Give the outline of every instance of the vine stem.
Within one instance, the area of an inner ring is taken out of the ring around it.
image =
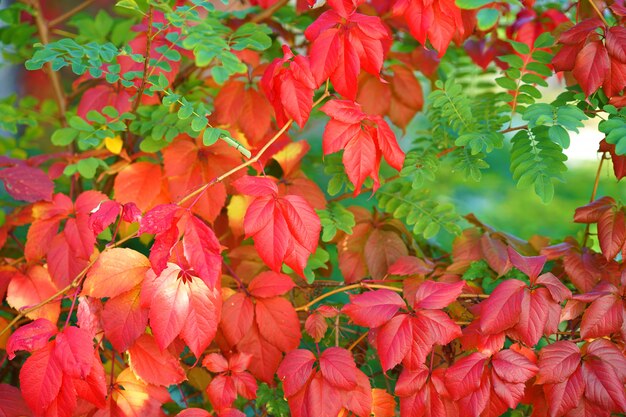
[[[357,339],[349,346],[347,350],[350,351],[351,351],[362,341],[367,337],[368,333],[368,331],[366,331],[366,332],[359,336],[359,338]]]
[[[143,72],[142,78],[140,86],[138,90],[137,96],[133,105],[132,113],[135,114],[139,106],[146,86],[148,75],[150,56],[152,43],[153,19],[153,9],[150,5],[148,12],[148,27],[146,35],[146,51],[144,55]]]
[[[603,152],[600,159],[596,173],[595,177],[594,184],[590,198],[589,203],[593,202],[596,198],[597,192],[599,185],[600,178],[604,160],[606,159],[606,152]],[[582,243],[582,247],[586,246],[590,233],[590,224],[586,225]]]
[[[367,284],[361,282],[334,289],[314,299],[308,303],[299,307],[294,310],[298,311],[308,311],[310,307],[323,300],[333,295],[355,289],[363,288],[372,289],[370,288],[379,289],[385,289],[397,292],[402,292],[403,290],[401,288],[383,285],[373,284]]]
[[[59,107],[60,118],[63,125],[65,126],[66,103],[65,96],[63,91],[58,73],[53,70],[51,63],[46,63],[46,72],[52,84],[57,104]],[[46,45],[49,44],[49,36],[48,25],[44,18],[42,8],[39,0],[22,0],[22,2],[33,7],[35,11],[35,16],[34,16],[37,28],[42,44]]]
[[[50,21],[47,27],[51,28],[60,24],[74,15],[85,9],[91,5],[96,0],[86,0],[67,12]]]
[[[596,4],[595,4],[594,0],[588,0],[591,6],[602,21],[604,24],[604,25],[608,26],[608,23]]]

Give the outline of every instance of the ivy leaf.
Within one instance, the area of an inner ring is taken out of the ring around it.
[[[376,75],[380,72],[386,52],[385,42],[391,39],[390,34],[379,17],[364,15],[356,12],[354,8],[338,10],[339,6],[332,4],[333,9],[325,12],[312,24],[305,31],[306,38],[311,42],[310,56],[311,71],[318,85],[322,83],[329,78],[336,90],[343,96],[351,100],[355,100],[357,92],[357,77],[361,69]]]

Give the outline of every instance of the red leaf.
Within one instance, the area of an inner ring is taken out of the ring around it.
[[[428,380],[429,376],[429,370],[422,364],[417,370],[411,371],[405,368],[401,371],[396,384],[394,393],[398,396],[403,397],[411,396],[420,390]]]
[[[378,17],[363,15],[352,10],[342,15],[333,10],[325,12],[312,24],[305,30],[305,36],[311,43],[310,57],[311,69],[318,85],[329,78],[338,92],[345,97],[352,100],[356,99],[357,87],[357,77],[361,69],[376,75],[380,72],[390,38],[389,32]]]
[[[290,277],[284,274],[271,271],[267,271],[260,274],[252,280],[248,286],[248,290],[252,296],[259,298],[269,298],[279,296],[284,294],[291,290],[295,285]]]
[[[436,0],[432,1],[416,0],[405,0],[396,2],[393,8],[393,14],[396,16],[402,16],[407,23],[411,33],[422,45],[426,46],[426,40],[429,40],[435,50],[439,51],[439,57],[443,56],[453,38],[457,33],[461,36],[466,36],[471,33],[466,33],[461,11],[452,0]]]
[[[275,181],[273,179],[266,177],[261,177],[245,176],[233,182],[233,185],[239,193],[256,197],[260,197],[278,194],[278,188]]]
[[[207,411],[203,409],[197,408],[188,408],[179,412],[176,416],[177,417],[212,417],[212,415]]]
[[[548,403],[550,416],[560,416],[564,415],[569,411],[575,408],[580,403],[585,387],[585,383],[582,374],[582,368],[578,367],[572,374],[563,381],[555,384],[548,384],[543,387]]]
[[[415,313],[415,317],[411,319],[412,337],[413,341],[404,359],[403,364],[410,369],[415,369],[421,365],[432,348],[434,344],[444,345],[448,344],[454,339],[462,335],[460,327],[451,320],[443,311],[437,310],[420,310]]]
[[[126,248],[112,248],[99,255],[94,265],[90,268],[83,285],[82,294],[98,298],[111,297],[115,297],[132,289],[143,281],[146,273],[150,268],[150,262],[144,255],[134,250]]]
[[[594,403],[608,410],[619,412],[626,412],[626,393],[623,382],[618,377],[614,369],[610,364],[600,360],[591,358],[585,361],[582,366],[583,378],[585,382],[585,396]]]
[[[310,351],[302,349],[299,349],[288,352],[278,368],[277,373],[278,377],[283,381],[284,392],[286,397],[290,397],[298,392],[309,380],[313,372],[313,365],[316,360],[315,355]]]
[[[460,281],[455,283],[450,283],[430,281],[424,281],[418,288],[415,297],[414,303],[413,305],[415,309],[443,309],[456,300],[456,299],[461,293],[465,285],[464,281]]]
[[[560,303],[563,301],[572,297],[571,291],[555,276],[549,272],[539,276],[535,283],[539,285],[543,285],[549,292],[552,298],[555,302]]]
[[[138,338],[128,351],[129,357],[129,365],[136,376],[150,384],[166,386],[179,383],[186,379],[185,373],[179,362],[178,358],[174,356],[167,350],[161,350],[157,344],[154,337],[144,334]]]
[[[142,287],[141,302],[142,306],[150,306],[149,319],[154,336],[161,350],[166,349],[183,329],[190,310],[190,289],[180,277],[181,269],[174,264],[170,264],[158,277],[149,271]]]
[[[143,334],[148,323],[148,309],[141,306],[139,287],[137,288],[112,298],[107,301],[102,312],[102,324],[106,337],[118,352],[126,351],[135,341],[139,336]]]
[[[519,253],[509,246],[507,249],[510,261],[516,268],[525,274],[530,278],[531,283],[534,283],[537,278],[541,272],[545,263],[548,257],[544,256],[538,256],[528,257],[520,255]]]
[[[96,235],[101,233],[105,229],[115,222],[115,221],[122,211],[122,205],[112,200],[102,201],[90,214],[88,226]]]
[[[287,299],[278,298],[258,299],[255,306],[256,320],[261,335],[271,343],[284,352],[288,352],[298,347],[301,337],[300,324],[294,308]]]
[[[260,333],[255,323],[237,345],[237,350],[252,355],[252,359],[248,369],[255,377],[269,384],[274,380],[274,376],[282,358],[282,354],[280,350],[271,343],[263,338]]]
[[[189,299],[189,313],[186,319],[180,335],[196,358],[200,358],[201,354],[209,345],[213,340],[217,332],[218,325],[220,321],[221,305],[222,300],[220,291],[216,288],[212,289],[208,287],[202,279],[190,276],[189,275],[188,280],[190,298]]]
[[[246,137],[253,142],[257,142],[263,139],[263,138],[270,128],[271,124],[272,108],[266,97],[246,82],[234,79],[230,79],[220,90],[215,98],[215,112],[213,116],[217,124],[228,125],[235,127],[239,127]]]
[[[176,224],[181,214],[181,207],[175,204],[162,204],[153,208],[145,214],[141,220],[141,223],[138,231],[138,235],[141,235],[145,233],[153,234],[157,234],[168,231],[172,226]]]
[[[336,417],[342,407],[342,404],[340,392],[325,381],[320,372],[318,372],[311,380],[306,390],[304,401],[309,416],[330,417]]]
[[[295,57],[287,45],[282,45],[284,57],[275,59],[267,68],[261,81],[261,86],[274,108],[278,124],[282,125],[291,117],[301,128],[305,125],[312,108],[314,90],[317,86],[310,68],[309,58],[302,56]]]
[[[348,315],[355,324],[372,328],[381,326],[390,320],[397,313],[399,309],[405,307],[405,303],[401,296],[390,290],[381,290],[369,291],[362,294],[349,297],[351,302],[343,307],[342,312]]]
[[[412,256],[404,256],[400,258],[389,267],[388,272],[391,275],[398,275],[402,276],[413,275],[427,275],[433,271],[433,266],[431,261],[427,259],[423,260]]]
[[[152,270],[155,274],[161,274],[167,267],[172,249],[179,241],[179,231],[177,225],[173,224],[170,229],[156,235],[154,242],[150,250],[149,258]]]
[[[227,372],[229,368],[229,364],[227,360],[223,355],[216,353],[211,353],[206,355],[201,364],[210,371],[214,373],[222,373]]]
[[[445,380],[446,386],[452,396],[452,398],[456,400],[467,397],[471,394],[479,389],[482,383],[483,371],[488,358],[480,353],[473,353],[456,362],[447,369]]]
[[[250,298],[242,293],[236,293],[224,301],[222,311],[220,327],[225,337],[229,344],[234,345],[238,343],[249,331],[254,319],[254,306]]]
[[[488,299],[480,303],[481,307],[480,326],[483,331],[489,334],[498,333],[512,327],[519,321],[522,305],[522,301],[526,284],[522,281],[511,279],[503,282],[497,286]]]
[[[567,341],[559,341],[543,347],[539,353],[539,362],[538,360],[539,371],[536,380],[538,384],[551,383],[558,383],[564,381],[572,375],[580,365],[581,357],[579,348],[574,343]]]
[[[611,365],[615,370],[620,380],[626,379],[626,357],[615,344],[606,339],[596,339],[587,345],[587,355],[593,355]]]
[[[271,180],[251,177],[243,177],[236,184],[240,191],[254,195],[260,195],[248,207],[244,220],[244,229],[247,237],[253,236],[255,247],[263,260],[273,271],[280,272],[283,261],[302,277],[308,256],[316,250],[321,226],[318,216],[308,203],[301,197],[293,195],[282,197],[277,197],[274,190],[276,186]]]
[[[615,206],[615,200],[611,197],[606,196],[595,200],[587,205],[580,207],[575,210],[574,221],[580,223],[597,223],[605,212]]]
[[[85,378],[91,371],[94,358],[94,351],[93,340],[90,334],[86,331],[77,327],[69,326],[56,335],[54,354],[65,375],[77,378]]]
[[[609,28],[606,32],[606,47],[610,55],[614,58],[622,62],[622,63],[626,63],[626,28],[619,26],[615,26]]]
[[[183,241],[183,245],[185,257],[195,272],[206,284],[210,288],[214,288],[221,274],[221,268],[222,258],[220,254],[221,250],[221,246],[214,232],[201,220],[195,216],[191,216],[187,219]]]
[[[10,360],[12,360],[15,356],[15,351],[22,350],[32,352],[40,349],[45,346],[50,338],[57,333],[57,326],[46,319],[40,318],[17,329],[9,338],[6,345],[6,351]]]
[[[370,234],[365,244],[364,253],[368,269],[372,278],[376,280],[381,280],[387,275],[390,265],[394,264],[396,260],[403,256],[408,255],[408,250],[405,243],[396,232],[378,229],[374,229]]]
[[[57,286],[53,283],[47,270],[41,266],[35,265],[28,270],[26,275],[19,273],[15,273],[8,286],[6,300],[10,306],[18,310],[28,306],[34,305],[46,300],[56,294],[58,290]],[[57,322],[60,312],[60,301],[54,301],[44,305],[40,308],[25,315],[33,320],[40,318],[48,319],[52,324]]]
[[[161,184],[163,179],[161,166],[159,165],[147,162],[137,162],[128,166],[118,173],[115,179],[114,186],[115,200],[123,204],[132,202],[136,204],[139,209],[144,212],[154,207],[159,202],[157,198],[161,193]]]
[[[562,33],[559,37],[559,42],[564,44],[571,45],[577,45],[583,42],[598,28],[604,26],[602,21],[598,18],[592,18],[590,19],[586,19],[578,23],[568,30]]]
[[[218,375],[212,380],[207,389],[207,393],[213,407],[218,411],[225,408],[229,408],[236,399],[237,394],[232,376]]]
[[[19,389],[8,384],[0,384],[0,415],[4,417],[31,417],[32,415],[25,402]]]
[[[51,201],[53,192],[54,185],[51,179],[40,169],[21,164],[12,167],[6,168],[0,171],[0,179],[4,182],[6,190],[14,199],[30,202],[34,202],[42,200]]]
[[[385,121],[379,115],[369,116],[361,111],[360,106],[354,102],[338,100],[331,100],[320,109],[331,117],[323,134],[323,149],[325,155],[344,150],[343,161],[349,178],[356,188],[355,193],[360,192],[361,185],[368,176],[374,180],[374,190],[378,188],[378,172],[381,156],[384,156],[388,163],[399,171],[402,167],[404,157],[391,130]]]
[[[613,208],[603,212],[598,221],[598,238],[602,252],[607,260],[612,260],[620,252],[626,241],[626,216],[623,210],[615,208]]]
[[[356,374],[358,370],[351,353],[348,350],[336,347],[332,347],[325,350],[320,357],[319,361],[321,374],[328,383],[337,388],[342,389],[352,389],[356,387],[357,383]]]
[[[56,357],[53,353],[53,343],[49,343],[44,347],[34,352],[24,363],[20,371],[20,382],[22,394],[30,409],[37,415],[44,415],[49,406],[55,401],[61,389],[63,378],[63,372],[59,363]]]
[[[328,325],[325,318],[317,312],[312,313],[306,320],[304,326],[306,332],[313,338],[316,343],[319,343],[324,336],[328,328]]]
[[[581,337],[585,339],[602,337],[607,336],[613,333],[618,333],[621,329],[624,317],[624,302],[618,294],[609,294],[600,297],[593,301],[589,307],[584,312],[580,326],[580,331]]]
[[[514,383],[525,383],[538,373],[539,368],[525,356],[510,349],[505,349],[495,354],[491,361],[493,371],[502,379],[507,382]]]
[[[383,371],[386,371],[394,367],[401,362],[409,350],[412,340],[412,332],[409,317],[406,313],[394,317],[378,330],[377,335],[376,344]]]
[[[610,67],[608,52],[600,40],[587,43],[580,51],[576,58],[574,67],[572,71],[573,75],[581,86],[586,96],[588,96],[595,92],[603,83]]]

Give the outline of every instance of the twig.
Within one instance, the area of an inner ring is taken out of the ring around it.
[[[604,160],[607,159],[606,152],[603,152],[600,159],[596,173],[595,177],[594,184],[590,198],[589,203],[593,202],[596,198],[598,188],[603,164]],[[586,246],[590,233],[589,234],[590,228],[590,224],[586,225],[582,243],[582,247]]]
[[[144,54],[143,73],[141,83],[132,109],[132,113],[136,113],[141,101],[147,82],[149,65],[152,42],[153,20],[153,9],[151,5],[148,11],[148,27],[146,35],[146,50]]]
[[[288,3],[288,0],[280,0],[274,4],[270,7],[264,10],[260,13],[254,16],[249,21],[253,23],[258,23],[263,21],[269,18],[279,9]]]
[[[56,100],[59,107],[60,117],[63,125],[65,125],[65,121],[66,105],[65,96],[63,91],[58,73],[53,70],[51,63],[46,63],[46,71],[51,81],[55,95]],[[24,3],[29,4],[35,9],[35,20],[39,36],[43,45],[49,45],[48,26],[44,18],[39,0],[23,0]]]
[[[50,21],[47,27],[51,28],[60,24],[74,15],[85,9],[91,5],[96,0],[86,0],[67,12]]]
[[[588,0],[594,10],[599,17],[606,26],[608,26],[608,23],[602,13],[599,9],[597,5],[595,4],[594,0]]]
[[[367,337],[368,333],[367,331],[364,333],[348,347],[348,351],[352,351],[359,343]]]

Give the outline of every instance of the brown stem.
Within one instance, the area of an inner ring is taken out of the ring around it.
[[[51,28],[60,24],[74,15],[85,9],[91,5],[96,0],[85,0],[84,2],[78,5],[72,9],[54,19],[49,22],[48,27]]]
[[[146,86],[148,75],[150,57],[152,41],[153,21],[153,9],[151,5],[148,11],[148,27],[146,35],[146,50],[144,56],[144,60],[143,73],[141,83],[132,109],[132,113],[136,113],[139,106]]]
[[[603,152],[600,159],[596,173],[595,177],[594,184],[590,198],[589,203],[593,202],[596,198],[598,188],[602,169],[603,163],[606,158],[606,152]],[[590,224],[586,225],[582,243],[582,247],[586,246],[588,239],[590,235]]]
[[[367,331],[364,333],[348,347],[348,351],[352,351],[359,343],[367,337],[368,333]]]
[[[52,70],[52,63],[46,63],[46,72],[51,81],[59,111],[62,124],[65,126],[66,103],[65,96],[58,73]],[[49,40],[48,25],[44,18],[39,0],[23,0],[23,2],[32,6],[35,11],[35,15],[34,16],[39,36],[43,45],[49,44]]]
[[[280,0],[274,4],[270,7],[264,10],[250,19],[250,22],[257,23],[261,22],[269,18],[279,9],[288,3],[288,0]]]
[[[602,13],[599,9],[597,5],[595,4],[594,0],[588,0],[591,6],[602,21],[604,24],[604,25],[608,26],[608,23]]]

